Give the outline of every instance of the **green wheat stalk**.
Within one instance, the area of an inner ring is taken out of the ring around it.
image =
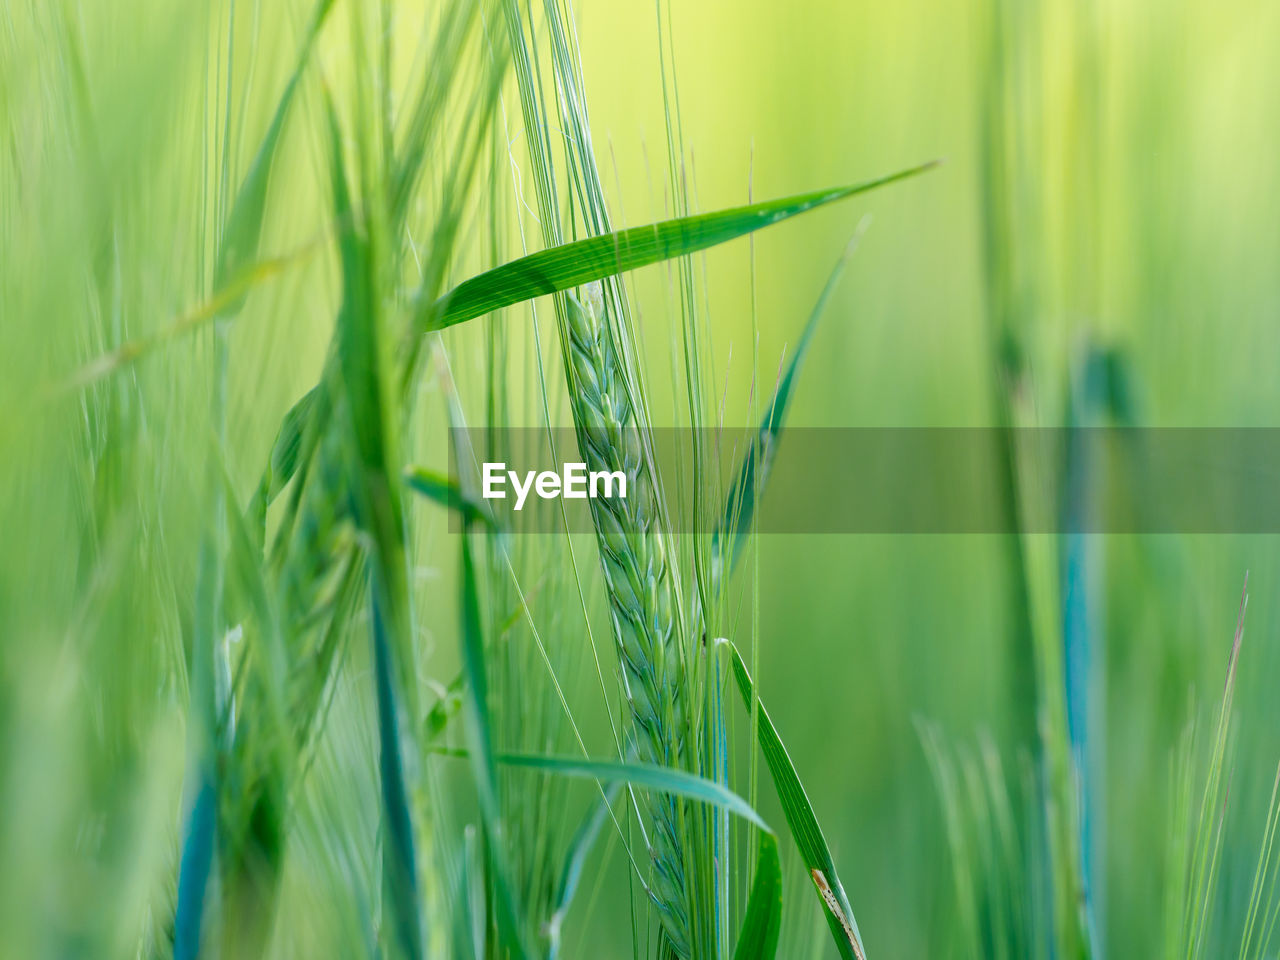
[[[592,499],[593,514],[623,678],[624,691],[634,725],[633,738],[638,758],[644,762],[680,768],[685,754],[686,710],[686,678],[676,621],[673,578],[656,487],[605,310],[600,285],[589,284],[582,299],[566,297],[566,353],[573,413],[582,454],[591,471],[623,472],[628,480],[626,497]],[[650,893],[671,946],[683,958],[691,954],[685,873],[680,852],[680,807],[672,797],[652,794],[641,800],[650,823],[646,841],[655,867]]]

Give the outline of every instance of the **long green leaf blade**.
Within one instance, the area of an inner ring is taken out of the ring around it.
[[[414,833],[401,737],[401,696],[412,696],[412,688],[405,682],[408,642],[407,587],[404,580],[404,544],[398,483],[393,482],[394,436],[388,426],[384,401],[380,306],[376,281],[378,268],[375,248],[368,235],[356,232],[353,215],[354,207],[345,167],[340,126],[332,101],[326,96],[333,203],[339,222],[344,225],[338,240],[343,287],[335,336],[352,463],[350,491],[356,517],[372,548],[369,566],[371,626],[383,823],[386,834],[383,869],[393,932],[400,955],[412,960],[422,958],[424,929],[419,904]]]
[[[853,912],[837,873],[834,861],[811,804],[790,758],[762,702],[756,699],[756,710],[759,716],[758,740],[792,835],[825,908],[824,912],[843,960],[867,960]],[[731,656],[733,671],[745,705],[750,711],[754,694],[753,682],[740,653],[730,641],[720,640]]]
[[[543,771],[567,777],[596,780],[604,782],[626,782],[633,786],[666,793],[719,807],[748,821],[763,830],[768,831],[769,827],[745,799],[722,785],[679,769],[635,762],[591,760],[567,757],[515,754],[500,754],[495,758],[501,765]]]
[[[461,652],[466,682],[464,700],[467,734],[471,749],[464,754],[468,757],[479,796],[481,813],[487,838],[489,877],[493,885],[500,931],[503,943],[517,960],[535,955],[528,943],[521,921],[502,838],[502,826],[492,736],[492,725],[488,705],[488,687],[477,575],[469,534],[465,530],[461,536],[460,600],[461,604]]]
[[[623,782],[632,786],[665,793],[718,807],[742,818],[766,832],[772,832],[769,826],[746,800],[726,787],[697,775],[675,768],[636,762],[585,759],[565,756],[498,753],[492,757],[495,763],[503,766],[533,770],[566,777],[610,783]],[[468,758],[468,751],[444,748],[432,751],[441,755]]]
[[[550,294],[680,256],[696,253],[833,202],[916,176],[938,165],[936,160],[870,181],[631,228],[552,247],[518,259],[467,280],[436,301],[427,329],[441,329],[541,295]]]

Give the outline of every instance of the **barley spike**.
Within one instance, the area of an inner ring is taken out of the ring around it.
[[[626,383],[599,282],[584,287],[582,298],[567,296],[565,351],[580,449],[590,471],[625,472],[628,492],[625,497],[591,499],[624,685],[633,723],[632,735],[638,758],[647,763],[681,767],[685,746],[685,667],[676,629],[673,581],[652,469],[641,441],[640,427]],[[691,956],[685,874],[678,838],[679,802],[670,796],[650,795],[640,800],[648,819],[647,838],[654,869],[650,894],[658,910],[665,936],[678,957]]]

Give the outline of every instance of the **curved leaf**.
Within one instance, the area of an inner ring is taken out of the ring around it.
[[[856,249],[867,222],[865,218],[833,268],[819,297],[812,310],[790,361],[775,390],[773,397],[757,432],[745,455],[735,483],[728,496],[720,527],[715,532],[713,550],[723,569],[731,570],[738,560],[755,511],[757,493],[762,492],[773,463],[796,380],[819,322],[852,254]],[[728,564],[724,563],[726,549],[728,553]]]
[[[776,836],[763,832],[759,836],[756,872],[745,916],[734,953],[734,960],[772,960],[776,955],[781,924],[783,883]]]
[[[608,787],[595,805],[591,815],[579,826],[569,846],[558,884],[554,902],[554,909],[548,921],[548,960],[554,960],[558,956],[561,944],[561,929],[577,890],[589,854],[601,830],[608,820],[612,805],[621,791],[623,784],[616,781]]]
[[[551,247],[518,259],[471,278],[435,301],[426,330],[438,330],[541,295],[546,295],[673,258],[699,252],[824,205],[917,175],[935,167],[939,161],[932,161],[870,181],[636,227]]]
[[[501,754],[496,757],[497,762],[506,766],[538,770],[568,777],[611,782],[621,781],[640,787],[710,804],[724,809],[746,820],[765,831],[770,829],[756,811],[740,796],[722,785],[679,769],[635,762],[586,760],[566,757],[514,754]]]
[[[758,740],[792,835],[825,909],[825,915],[843,960],[867,960],[853,912],[838,876],[833,858],[809,800],[792,762],[763,704],[757,697]],[[736,646],[727,640],[721,639],[716,642],[727,648],[743,701],[750,711],[754,694],[752,679]]]
[[[500,753],[493,755],[493,761],[499,765],[534,770],[567,777],[611,783],[624,782],[636,787],[662,792],[719,807],[746,820],[766,832],[773,831],[745,799],[722,785],[683,770],[651,764],[633,762],[596,760],[558,756]],[[442,747],[433,753],[465,759],[471,758],[468,751]]]
[[[457,512],[462,522],[463,529],[467,529],[474,523],[478,523],[495,533],[499,532],[496,522],[483,502],[466,494],[461,488],[456,479],[420,466],[408,466],[403,473],[404,480],[411,489],[446,508]]]

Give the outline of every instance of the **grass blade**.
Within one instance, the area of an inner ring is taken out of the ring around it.
[[[468,722],[469,755],[480,796],[480,803],[487,820],[496,821],[499,813],[496,772],[493,757],[491,724],[488,706],[488,688],[476,571],[469,535],[464,533],[462,538],[461,559],[461,633],[464,692],[464,707]]]
[[[188,815],[178,868],[178,882],[173,951],[175,960],[195,960],[200,954],[204,936],[205,914],[219,832],[218,825],[219,792],[214,648],[220,591],[214,573],[216,548],[212,534],[206,532],[201,541],[196,584],[196,608],[192,626],[190,677],[190,725],[188,753],[191,758],[194,795]]]
[[[379,602],[373,603],[375,679],[377,702],[380,777],[388,842],[385,858],[389,895],[393,901],[393,908],[402,948],[411,959],[421,957],[421,922],[418,914],[415,852],[412,825],[399,742],[398,718],[387,624]]]
[[[486,956],[485,901],[483,882],[482,854],[474,827],[468,826],[465,834],[452,920],[453,934],[453,955],[456,960],[481,960]]]
[[[554,908],[548,922],[548,960],[556,960],[561,944],[561,929],[577,891],[586,862],[600,832],[609,819],[610,811],[613,803],[621,792],[622,782],[615,782],[607,788],[591,814],[578,828],[568,848],[554,900]]]
[[[864,220],[833,268],[820,295],[811,312],[789,364],[780,380],[755,438],[745,456],[736,481],[727,499],[724,515],[713,541],[714,556],[723,564],[726,541],[730,542],[729,570],[736,564],[751,527],[758,492],[763,492],[774,460],[796,381],[817,327],[851,256],[856,249],[868,221]]]
[[[247,264],[226,279],[208,299],[176,317],[155,331],[125,342],[119,346],[90,360],[64,379],[48,387],[46,396],[52,398],[87,387],[135,363],[154,350],[191,334],[217,320],[230,318],[253,290],[302,261],[319,248],[319,243],[311,243],[295,251]]]
[[[611,783],[624,782],[633,786],[703,802],[721,808],[746,820],[765,831],[770,829],[753,807],[742,797],[718,783],[679,769],[636,762],[595,760],[568,757],[516,754],[499,754],[494,758],[500,765],[541,771],[562,776]]]
[[[464,529],[477,522],[493,532],[498,534],[499,530],[491,514],[482,502],[466,494],[455,479],[421,466],[408,466],[403,475],[406,483],[411,489],[442,506],[459,513]]]
[[[340,128],[332,102],[326,96],[334,207],[340,223],[339,248],[343,287],[336,333],[338,362],[351,465],[350,491],[358,523],[370,540],[371,617],[380,777],[385,831],[384,875],[398,947],[409,960],[419,960],[423,953],[423,925],[419,909],[415,843],[401,743],[401,693],[412,704],[409,627],[402,512],[393,471],[395,434],[388,425],[380,291],[377,286],[379,260],[372,226],[357,230],[344,160]],[[365,196],[366,217],[370,217],[370,198]]]
[[[571,778],[593,780],[603,783],[625,783],[632,786],[701,802],[723,809],[744,819],[764,831],[772,832],[769,826],[746,800],[723,785],[679,769],[640,762],[597,760],[563,756],[507,753],[497,753],[492,756],[493,763],[503,766],[537,771]],[[431,751],[439,755],[475,760],[471,751],[452,748],[439,748]]]
[[[836,201],[921,174],[938,165],[936,160],[870,181],[636,227],[555,246],[518,259],[471,278],[441,297],[434,305],[434,316],[427,329],[441,329],[524,301],[709,248]]]
[[[322,384],[308,390],[288,411],[279,429],[257,489],[246,511],[246,520],[259,548],[265,544],[267,510],[296,473],[301,462],[306,429],[316,407],[327,400]]]
[[[220,242],[214,274],[214,288],[221,290],[256,256],[264,215],[272,167],[288,113],[319,32],[334,4],[334,0],[319,0],[314,10],[293,70],[275,109],[272,119],[230,210]],[[227,308],[227,314],[235,314],[243,302],[243,295]]]
[[[194,960],[200,953],[207,888],[212,870],[216,827],[217,788],[211,777],[203,769],[198,775],[200,779],[191,811],[187,819],[179,866],[177,902],[175,921],[173,955],[176,960]]]
[[[1089,430],[1107,422],[1108,414],[1125,415],[1124,369],[1117,354],[1090,344],[1071,379],[1067,400],[1068,424],[1064,473],[1064,536],[1060,563],[1063,670],[1068,738],[1077,784],[1078,807],[1076,828],[1084,930],[1091,956],[1102,957],[1100,929],[1105,925],[1105,896],[1100,851],[1105,843],[1102,798],[1105,794],[1105,769],[1101,745],[1106,739],[1106,731],[1093,732],[1105,717],[1100,701],[1107,642],[1103,612],[1102,580],[1106,557],[1097,537],[1089,534],[1099,512],[1098,465],[1091,460],[1090,446],[1084,438]]]
[[[517,960],[536,955],[529,945],[517,906],[505,854],[488,700],[488,688],[476,569],[469,534],[464,532],[461,538],[461,650],[465,679],[464,706],[468,722],[466,726],[471,749],[467,751],[479,796],[487,843],[489,874],[493,887],[500,932],[504,945]]]
[[[781,926],[783,885],[777,840],[772,834],[761,832],[759,836],[757,865],[747,909],[734,953],[734,960],[772,960],[776,955]]]
[[[755,703],[759,718],[758,740],[792,835],[825,908],[824,912],[843,960],[867,960],[853,912],[836,870],[833,858],[796,770],[763,704],[757,699]],[[736,646],[727,640],[717,641],[728,648],[736,681],[747,709],[752,710],[754,686],[746,666]]]

